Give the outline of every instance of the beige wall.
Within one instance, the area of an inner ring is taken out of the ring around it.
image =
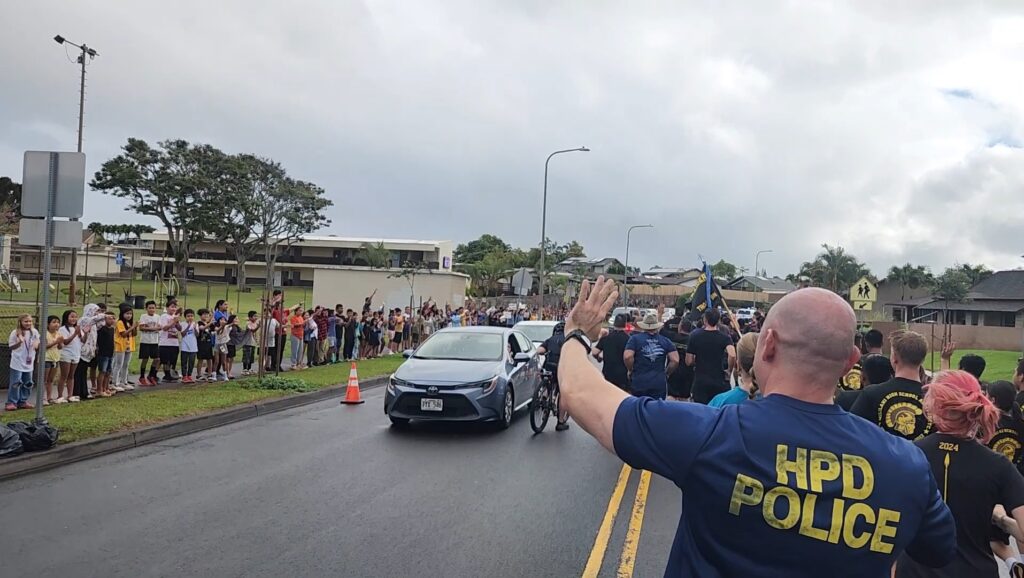
[[[313,272],[313,302],[322,305],[333,305],[339,303],[358,310],[367,296],[377,290],[373,302],[374,306],[403,307],[409,305],[410,289],[406,280],[401,278],[388,278],[395,272],[340,268],[336,269],[317,268]],[[414,299],[415,304],[432,299],[440,305],[448,304],[459,306],[464,304],[466,291],[468,287],[468,277],[459,274],[441,273],[424,273],[416,276]]]
[[[1021,351],[1024,340],[1024,329],[1016,328],[957,325],[950,325],[952,332],[952,338],[960,349],[986,349],[1008,351]],[[931,345],[933,350],[941,349],[944,326],[942,324],[912,323],[907,327],[925,336],[931,342],[934,328],[935,341]],[[886,337],[886,343],[883,347],[888,348],[888,335],[893,331],[904,328],[904,324],[896,322],[874,322],[872,327],[881,331]]]
[[[109,275],[114,276],[118,274],[120,270],[114,259],[114,253],[100,253],[90,252],[87,258],[85,251],[80,251],[76,263],[77,272],[79,276],[101,277]],[[40,260],[38,251],[32,250],[22,250],[17,253],[21,256],[21,263],[12,263],[13,267],[12,272],[35,276],[40,266]],[[71,253],[69,249],[65,251],[54,252],[51,256],[52,275],[70,276],[71,268]]]

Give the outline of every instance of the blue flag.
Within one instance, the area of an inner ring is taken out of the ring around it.
[[[721,294],[714,280],[710,266],[705,261],[703,264],[703,270],[697,281],[691,300],[691,311],[697,314],[703,314],[708,307],[715,307],[721,304]]]

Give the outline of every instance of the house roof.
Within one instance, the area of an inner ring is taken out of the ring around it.
[[[671,275],[683,275],[692,272],[698,275],[701,273],[701,269],[695,268],[678,268],[658,267],[656,268],[652,268],[644,272],[643,274],[649,276],[654,276],[665,277]]]
[[[782,278],[778,277],[744,276],[733,280],[726,284],[724,288],[733,288],[737,285],[745,281],[753,285],[762,291],[769,292],[787,293],[796,289],[796,286]]]
[[[961,303],[950,302],[948,305],[948,310],[959,311],[982,311],[1014,313],[1024,310],[1024,299],[1014,300],[1006,300],[984,299],[982,300],[974,300]],[[940,299],[930,299],[929,302],[917,307],[921,309],[945,309],[946,305],[944,301]]]
[[[1024,300],[1024,270],[1009,270],[997,272],[973,286],[968,297],[975,299],[995,299]]]
[[[885,305],[918,307],[931,302],[935,300],[933,296],[926,296],[913,299],[908,299],[892,302],[885,303]]]
[[[558,265],[566,266],[583,265],[602,265],[611,262],[618,262],[618,259],[612,257],[598,258],[590,259],[586,257],[570,257],[558,263]]]

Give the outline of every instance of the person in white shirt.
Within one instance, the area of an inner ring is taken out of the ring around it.
[[[158,384],[159,350],[160,326],[160,317],[156,315],[156,302],[151,300],[146,302],[146,313],[140,316],[139,320],[140,342],[139,352],[140,364],[140,374],[139,385],[144,386],[152,386]],[[148,377],[146,370],[150,360],[152,364]]]
[[[58,397],[55,403],[78,402],[79,398],[73,395],[74,376],[81,356],[82,345],[87,337],[78,326],[78,313],[72,310],[66,310],[62,317],[62,325],[58,332],[61,338],[62,346],[60,360],[60,376],[58,384]]]
[[[164,382],[178,381],[172,373],[177,361],[179,350],[179,338],[181,327],[179,316],[177,312],[177,302],[173,300],[168,303],[166,311],[159,319],[160,330],[158,343],[161,366],[164,372]]]
[[[277,320],[272,317],[268,317],[265,322],[265,329],[261,330],[266,348],[265,357],[265,370],[268,372],[273,372],[278,364],[276,360],[278,354],[277,345],[278,341],[277,334],[280,324]],[[284,336],[281,336],[280,342],[284,344]]]
[[[40,334],[33,326],[33,317],[28,314],[23,314],[18,319],[18,327],[11,332],[9,339],[9,345],[11,354],[8,393],[5,411],[12,411],[18,409],[31,409],[35,406],[29,401],[33,384],[33,373],[35,357],[38,351],[40,342]]]

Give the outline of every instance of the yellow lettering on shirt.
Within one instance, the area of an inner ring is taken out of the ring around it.
[[[842,457],[843,483],[843,497],[855,500],[863,500],[870,496],[873,490],[874,480],[873,471],[869,462],[864,457],[853,455],[845,454]],[[862,474],[863,484],[860,488],[856,487],[855,470],[860,470]]]
[[[800,516],[800,499],[797,493],[792,489],[786,486],[776,486],[767,492],[764,497],[763,510],[764,519],[770,525],[776,528],[785,530],[794,527],[798,521]],[[786,514],[784,518],[778,518],[775,513],[775,508],[776,502],[781,496],[788,502]]]
[[[794,461],[789,461],[789,449],[787,445],[779,444],[776,451],[776,459],[777,483],[788,485],[789,481],[789,473],[793,473],[796,483],[796,487],[803,490],[807,490],[807,450],[803,448],[796,448],[796,457]]]
[[[760,514],[767,525],[778,530],[797,532],[801,536],[853,549],[868,548],[874,552],[889,554],[893,553],[901,512],[871,505],[864,501],[872,495],[875,481],[871,463],[862,456],[847,454],[839,456],[829,451],[778,444],[776,448],[776,486],[768,488],[765,482],[744,474],[737,474],[730,500],[729,513],[740,516],[744,506],[760,507]],[[826,516],[827,526],[815,527],[815,514],[820,511]],[[831,501],[819,502],[823,495],[831,497]]]
[[[859,502],[851,504],[846,513],[844,520],[843,539],[847,546],[857,549],[865,546],[871,538],[871,532],[863,532],[857,536],[855,533],[855,527],[858,517],[863,517],[868,524],[873,524],[875,520],[875,514],[871,507],[864,503]]]
[[[819,450],[811,450],[809,456],[810,476],[810,490],[818,493],[822,493],[822,483],[828,481],[833,481],[839,478],[841,470],[840,462],[836,455],[830,452]]]
[[[897,530],[895,524],[898,524],[900,517],[900,512],[881,508],[879,511],[875,530],[872,536],[870,546],[871,551],[887,554],[893,552],[893,544],[881,541],[884,538],[894,538]]]
[[[826,541],[830,532],[813,526],[817,496],[816,494],[810,493],[804,496],[803,506],[801,516],[799,533],[808,537],[823,541]]]
[[[764,495],[763,486],[760,481],[742,474],[738,474],[736,480],[730,502],[730,513],[738,516],[741,508],[744,505],[754,506],[760,503]]]

